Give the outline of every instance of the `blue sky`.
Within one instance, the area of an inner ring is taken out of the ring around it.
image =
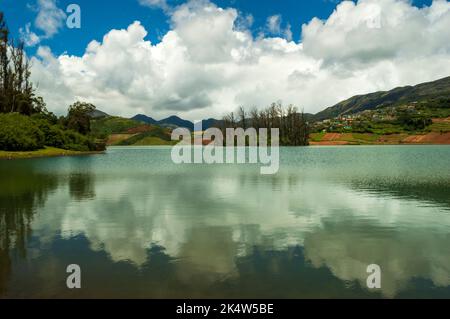
[[[306,112],[315,113],[352,96],[435,80],[450,75],[450,0],[365,0],[353,1],[315,0],[304,1],[294,0],[144,0],[111,1],[105,0],[0,0],[0,9],[5,12],[10,29],[16,38],[22,35],[28,42],[27,52],[32,61],[32,79],[37,88],[37,94],[43,97],[49,110],[63,115],[70,104],[78,100],[92,103],[107,113],[130,117],[141,112],[158,119],[175,115],[194,121],[212,117],[218,118],[240,106],[264,108],[271,103],[279,101],[296,106]],[[71,2],[81,6],[81,29],[66,28],[66,8]]]
[[[65,10],[69,4],[74,3],[80,5],[82,12],[82,29],[72,29],[62,28],[60,32],[50,39],[46,39],[42,44],[50,46],[55,54],[66,52],[70,54],[81,55],[90,41],[94,39],[100,41],[105,34],[112,29],[120,29],[125,28],[135,20],[141,21],[149,33],[147,37],[152,43],[158,43],[160,39],[170,28],[169,19],[162,9],[157,7],[150,8],[141,6],[137,0],[112,1],[108,0],[56,0],[58,7]],[[269,33],[266,27],[267,17],[275,15],[281,15],[281,25],[285,27],[290,23],[293,35],[293,40],[300,41],[301,25],[308,22],[314,17],[325,19],[333,12],[340,0],[212,0],[219,6],[224,8],[231,7],[236,9],[244,15],[251,15],[254,21],[251,30],[256,37],[261,32]],[[34,28],[33,23],[38,13],[32,7],[37,5],[37,0],[1,0],[1,8],[6,14],[9,26],[14,35],[18,37],[19,28],[23,28],[27,23],[31,23],[32,31]],[[419,7],[430,4],[432,0],[413,0],[414,5]],[[177,0],[168,0],[169,5],[175,6],[187,1]],[[34,53],[34,48],[28,48],[29,53]]]

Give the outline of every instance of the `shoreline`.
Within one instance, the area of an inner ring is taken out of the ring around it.
[[[34,151],[8,151],[0,150],[0,161],[5,160],[29,159],[38,158],[60,157],[71,156],[83,156],[99,154],[103,154],[105,151],[85,151],[87,152],[79,151],[75,151],[62,149],[51,147],[44,147],[46,148]]]
[[[35,151],[6,151],[0,150],[0,161],[43,158],[75,156],[85,156],[102,154],[106,151],[89,151],[87,152],[67,150],[50,147],[45,147],[47,148]],[[326,142],[312,142],[307,146],[298,146],[301,147],[309,147],[332,146],[338,147],[339,146],[450,146],[449,143],[438,144],[434,143],[368,143],[364,144],[342,143],[333,143],[333,141],[328,141]],[[146,145],[130,145],[126,146],[110,145],[108,147],[130,148],[135,147],[142,147]],[[147,145],[150,147],[158,147],[162,146],[166,147],[171,145]]]

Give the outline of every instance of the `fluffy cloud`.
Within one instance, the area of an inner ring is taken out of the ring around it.
[[[23,40],[27,46],[34,46],[39,43],[43,39],[48,39],[54,36],[62,27],[64,23],[66,16],[64,11],[57,7],[56,0],[38,0],[36,8],[32,7],[32,9],[38,12],[36,19],[34,24],[37,29],[43,32],[43,34],[39,35],[32,31],[31,30],[31,25],[30,23],[25,26],[25,29],[21,28],[19,31]]]
[[[350,1],[341,3],[327,21],[322,21],[314,19],[302,29],[304,49],[307,54],[331,63],[347,64],[351,62],[360,63],[368,63],[397,58],[412,59],[421,56],[433,55],[440,52],[448,54],[450,47],[450,19],[449,12],[450,4],[446,1],[434,1],[430,8],[419,9],[410,5],[407,1],[382,0],[372,1],[360,1],[357,5]]]
[[[269,30],[273,33],[280,33],[281,29],[281,16],[279,15],[272,15],[274,16],[270,16],[267,20],[267,26]]]
[[[403,0],[361,0],[356,4],[350,1],[342,2],[327,20],[314,19],[302,26],[302,40],[298,43],[290,41],[288,36],[254,37],[243,22],[247,20],[232,8],[223,9],[205,0],[194,0],[170,10],[171,28],[157,45],[145,40],[147,32],[141,22],[134,22],[127,29],[110,31],[101,42],[92,41],[82,56],[63,55],[55,57],[48,48],[40,48],[33,62],[33,76],[39,83],[39,93],[43,95],[52,111],[62,112],[76,99],[88,100],[104,111],[131,117],[137,112],[159,117],[175,114],[194,120],[214,116],[218,117],[240,105],[261,107],[278,100],[296,105],[308,112],[315,112],[353,95],[392,88],[396,86],[414,84],[450,75],[450,2],[443,0],[435,0],[430,7],[418,8]],[[151,5],[166,3],[163,1],[141,1]]]
[[[47,38],[51,37],[56,34],[63,25],[66,15],[63,10],[59,9],[56,4],[56,0],[38,0],[39,12],[35,22],[35,26],[40,30],[44,32],[44,36]]]
[[[31,30],[31,23],[27,23],[29,24],[26,24],[25,28],[20,28],[19,31],[21,38],[24,42],[26,46],[33,46],[37,45],[40,41],[40,37],[35,33],[32,31]]]

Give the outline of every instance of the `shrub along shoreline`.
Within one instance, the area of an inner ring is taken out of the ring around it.
[[[17,113],[8,113],[4,114],[0,114],[0,150],[10,158],[21,157],[27,154],[25,157],[30,157],[33,153],[37,156],[42,156],[59,154],[63,155],[85,153],[99,152],[104,150],[104,144],[93,137],[88,135],[83,135],[76,131],[64,127],[56,122],[52,122],[42,114],[36,114],[28,116]],[[20,152],[17,156],[13,156],[13,152]]]
[[[0,150],[0,161],[3,160],[31,159],[32,158],[54,157],[73,156],[81,156],[99,154],[103,154],[105,151],[74,151],[51,147],[43,147],[45,148],[34,151],[4,151]]]

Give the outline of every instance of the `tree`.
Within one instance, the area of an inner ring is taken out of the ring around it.
[[[4,14],[0,11],[0,113],[17,112],[22,114],[29,115],[43,111],[38,107],[42,106],[36,98],[34,94],[34,90],[30,81],[31,69],[31,65],[24,51],[24,43],[20,41],[16,43],[14,40],[9,38],[9,30],[4,18]]]
[[[96,107],[92,104],[78,101],[69,107],[67,116],[66,121],[67,128],[74,130],[84,135],[88,134],[91,130],[90,125],[91,113],[95,111]]]
[[[253,107],[250,112],[251,125],[258,131],[260,127],[260,121],[258,109],[255,107]]]
[[[290,105],[285,109],[279,101],[278,103],[272,103],[268,108],[259,111],[256,107],[252,108],[249,114],[246,113],[244,107],[239,108],[238,116],[239,123],[237,123],[233,112],[223,118],[223,132],[227,128],[236,128],[237,125],[241,125],[243,129],[247,129],[249,125],[259,131],[260,128],[267,128],[269,133],[272,128],[278,128],[280,135],[280,145],[291,146],[303,146],[309,144],[309,127],[303,112],[299,113],[296,107]]]
[[[242,105],[239,109],[239,114],[240,124],[241,124],[243,129],[246,130],[247,128],[247,123],[246,118],[247,114],[244,107]]]
[[[0,112],[6,112],[6,94],[10,82],[9,67],[8,45],[9,41],[9,31],[7,27],[3,12],[0,12]]]

